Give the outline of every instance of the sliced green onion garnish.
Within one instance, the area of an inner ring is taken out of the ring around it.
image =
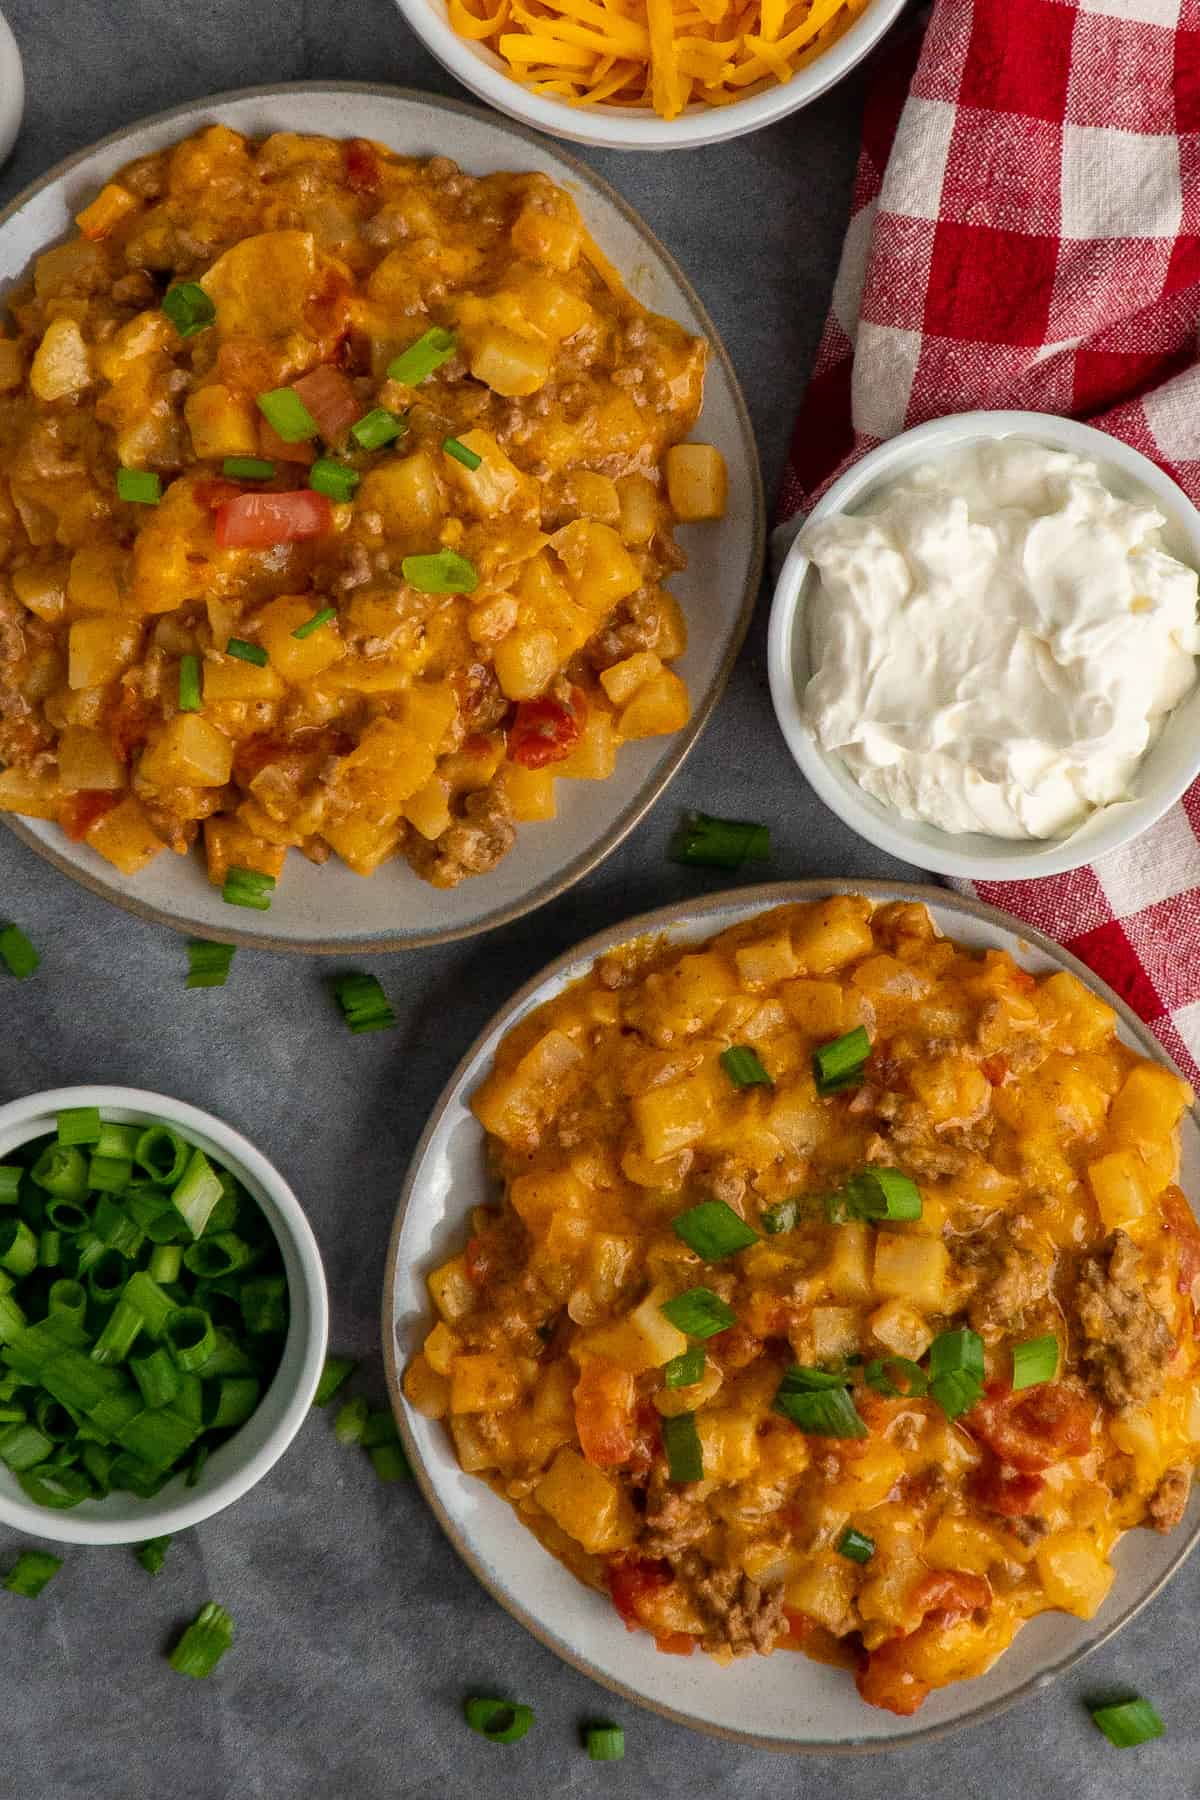
[[[28,1274],[38,1265],[38,1240],[23,1219],[17,1218],[0,1219],[0,1267],[20,1278]]]
[[[345,1382],[358,1367],[358,1359],[346,1357],[328,1356],[326,1360],[314,1396],[313,1405],[317,1407],[325,1407],[331,1402]]]
[[[416,386],[454,355],[457,345],[455,333],[440,327],[432,327],[388,364],[387,373],[389,379],[410,386]]]
[[[154,1182],[171,1187],[183,1178],[190,1156],[190,1148],[182,1137],[167,1126],[155,1125],[143,1130],[137,1140],[133,1153],[135,1161],[144,1169]]]
[[[942,1333],[932,1341],[929,1353],[929,1391],[949,1418],[954,1419],[970,1409],[982,1395],[984,1379],[984,1353],[982,1339],[968,1327]]]
[[[664,1384],[669,1389],[695,1385],[703,1376],[706,1364],[706,1354],[702,1346],[697,1345],[666,1363],[663,1368]]]
[[[197,282],[177,283],[169,289],[161,302],[162,308],[175,327],[180,336],[185,338],[211,326],[216,316],[215,306],[211,298]]]
[[[196,655],[188,653],[181,656],[179,666],[178,707],[181,712],[191,712],[200,711],[202,704],[201,680],[199,660]]]
[[[870,1053],[871,1046],[869,1035],[862,1025],[819,1047],[813,1054],[813,1071],[818,1094],[824,1096],[861,1083],[863,1068]]]
[[[411,1477],[411,1468],[399,1442],[389,1442],[368,1447],[368,1455],[378,1479],[385,1483],[391,1483]]]
[[[161,1285],[168,1285],[178,1281],[182,1264],[182,1247],[178,1244],[164,1244],[155,1246],[151,1253],[146,1272],[152,1280]]]
[[[197,1617],[186,1629],[169,1658],[170,1665],[176,1672],[199,1679],[209,1676],[234,1640],[234,1623],[228,1612],[216,1603],[209,1602],[202,1607]]]
[[[434,553],[405,556],[402,560],[401,566],[404,579],[417,591],[437,594],[472,593],[478,584],[478,572],[469,559],[451,550],[445,549]]]
[[[1139,1696],[1123,1702],[1105,1705],[1090,1709],[1090,1717],[1115,1748],[1135,1747],[1163,1735],[1165,1728],[1161,1718],[1152,1704]]]
[[[826,1213],[831,1223],[842,1223],[849,1219],[908,1221],[922,1217],[922,1202],[920,1192],[915,1183],[899,1170],[887,1167],[870,1167],[850,1176],[842,1188],[825,1198]]]
[[[1059,1344],[1056,1334],[1046,1335],[1014,1345],[1012,1352],[1012,1390],[1017,1391],[1052,1380],[1057,1372],[1059,1356]]]
[[[83,1201],[87,1192],[87,1161],[80,1149],[59,1143],[44,1148],[30,1171],[31,1181],[55,1197],[75,1203]],[[57,1215],[52,1221],[62,1229],[62,1220]]]
[[[40,963],[40,956],[25,933],[12,922],[0,926],[0,957],[11,975],[20,980],[26,979],[34,974]]]
[[[256,395],[256,403],[279,438],[287,443],[296,443],[315,437],[318,433],[317,423],[299,396],[292,388],[285,387]]]
[[[872,1390],[890,1398],[919,1398],[928,1391],[929,1381],[925,1373],[914,1361],[898,1356],[892,1356],[873,1360],[864,1367],[864,1381]],[[906,1384],[898,1385],[897,1376]]]
[[[194,1238],[201,1236],[223,1191],[220,1179],[201,1150],[197,1148],[192,1151],[185,1174],[172,1193],[173,1205],[187,1224]]]
[[[91,1352],[92,1359],[101,1365],[110,1366],[126,1360],[143,1327],[143,1318],[138,1308],[122,1298],[118,1298]]]
[[[407,418],[379,407],[367,413],[350,428],[350,435],[361,448],[368,451],[378,449],[391,442],[406,432],[408,428]]]
[[[179,1367],[166,1349],[160,1346],[145,1356],[131,1358],[129,1366],[147,1408],[163,1407],[172,1403],[180,1393],[182,1377]]]
[[[90,1157],[88,1167],[88,1185],[94,1191],[102,1193],[120,1193],[127,1187],[132,1176],[132,1162],[125,1158],[95,1154]]]
[[[291,635],[295,640],[305,640],[323,626],[333,621],[337,616],[336,609],[332,607],[327,607],[319,610],[292,631]]]
[[[769,828],[756,822],[728,820],[701,813],[688,814],[671,841],[668,853],[672,860],[688,865],[736,869],[746,862],[763,862],[770,859]]]
[[[482,457],[455,437],[450,436],[443,440],[442,446],[443,452],[469,470],[477,469],[482,463]]]
[[[323,494],[337,503],[348,503],[352,498],[362,478],[357,470],[333,458],[323,457],[314,462],[309,471],[308,485],[312,490]]]
[[[755,1051],[749,1045],[730,1046],[720,1054],[719,1062],[735,1088],[742,1089],[758,1085],[773,1087],[772,1080]]]
[[[270,480],[276,475],[276,465],[273,461],[249,456],[234,456],[223,459],[222,472],[227,478],[235,480]]]
[[[686,1291],[661,1305],[660,1310],[667,1319],[686,1335],[702,1339],[718,1334],[736,1323],[736,1314],[727,1304],[708,1288],[701,1286]]]
[[[533,1710],[526,1705],[509,1703],[493,1697],[472,1697],[465,1702],[464,1714],[469,1727],[492,1743],[516,1743],[527,1734],[534,1720]]]
[[[13,1205],[17,1203],[21,1181],[25,1172],[23,1166],[16,1164],[11,1165],[0,1165],[0,1205]]]
[[[41,1551],[24,1551],[19,1557],[2,1584],[5,1590],[29,1598],[37,1598],[62,1567],[62,1559],[52,1554]]]
[[[867,1563],[875,1552],[875,1540],[853,1528],[847,1527],[837,1542],[836,1549],[838,1553],[849,1560],[861,1564]]]
[[[806,1434],[836,1438],[862,1438],[868,1436],[868,1430],[842,1380],[821,1371],[794,1366],[785,1373],[773,1403],[773,1410],[787,1418]]]
[[[172,1540],[170,1535],[164,1535],[146,1541],[137,1547],[135,1554],[139,1563],[150,1575],[155,1576],[160,1572],[164,1564],[167,1552]]]
[[[199,1278],[211,1281],[237,1271],[253,1260],[255,1251],[234,1232],[213,1232],[210,1219],[209,1229],[203,1238],[186,1249],[183,1254],[184,1267]]]
[[[672,1219],[672,1227],[678,1237],[707,1262],[713,1262],[742,1250],[759,1241],[758,1234],[743,1221],[723,1200],[704,1201]]]
[[[47,1303],[49,1312],[63,1312],[79,1324],[83,1323],[86,1306],[86,1290],[77,1280],[62,1278],[55,1281],[49,1290]]]
[[[357,1397],[345,1403],[339,1411],[335,1420],[335,1434],[341,1443],[347,1445],[361,1444],[370,1412],[369,1402],[364,1397]]]
[[[238,867],[233,867],[228,870],[222,890],[222,898],[226,903],[261,911],[269,910],[272,896],[276,886],[276,878],[270,874]]]
[[[625,1737],[623,1729],[609,1724],[599,1724],[587,1727],[585,1733],[585,1746],[590,1759],[600,1761],[610,1761],[623,1760],[625,1753]]]
[[[264,667],[268,664],[269,656],[266,648],[236,637],[230,637],[225,646],[225,653],[231,657],[259,667]]]
[[[171,1353],[179,1367],[186,1372],[201,1370],[208,1360],[215,1345],[214,1329],[210,1315],[199,1306],[175,1308],[167,1319],[166,1338]]]
[[[777,1235],[794,1230],[801,1216],[801,1209],[799,1201],[795,1199],[787,1199],[766,1210],[761,1217],[762,1230],[768,1235]]]
[[[162,496],[161,479],[157,473],[120,467],[117,472],[116,487],[118,497],[123,501],[146,505],[158,505]]]
[[[352,1032],[359,1033],[388,1029],[396,1025],[396,1016],[377,978],[361,972],[352,972],[334,979],[333,990],[347,1025]]]
[[[126,1125],[103,1120],[100,1137],[96,1141],[95,1154],[102,1156],[129,1161],[133,1156],[141,1129],[135,1125]]]
[[[102,1123],[99,1107],[82,1107],[63,1110],[57,1115],[56,1124],[57,1141],[59,1145],[68,1146],[97,1143],[101,1137]]]
[[[39,1465],[51,1454],[53,1447],[51,1440],[33,1425],[26,1423],[9,1426],[0,1433],[0,1459],[17,1475]]]
[[[703,1452],[693,1412],[661,1418],[660,1429],[671,1480],[680,1484],[703,1480]]]
[[[187,988],[206,988],[223,986],[227,980],[236,946],[200,940],[189,940],[187,946],[189,961],[189,973],[185,984]]]

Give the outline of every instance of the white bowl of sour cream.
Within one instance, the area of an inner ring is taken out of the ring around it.
[[[1199,513],[1169,476],[1128,446],[1084,424],[1028,412],[973,412],[933,421],[879,446],[837,481],[814,507],[781,569],[769,624],[769,674],[776,715],[794,757],[818,796],[861,836],[892,855],[939,873],[974,879],[1021,879],[1064,872],[1115,849],[1148,828],[1200,773]]]

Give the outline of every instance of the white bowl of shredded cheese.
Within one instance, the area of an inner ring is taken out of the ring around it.
[[[938,420],[897,437],[867,455],[828,490],[808,518],[780,573],[771,618],[768,668],[776,714],[796,761],[819,797],[861,836],[892,855],[938,873],[972,879],[1017,879],[1062,873],[1119,848],[1150,826],[1200,774],[1200,514],[1169,476],[1127,445],[1085,425],[1036,412],[973,412]]]

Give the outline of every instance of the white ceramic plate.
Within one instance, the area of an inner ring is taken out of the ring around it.
[[[683,762],[723,689],[752,612],[763,565],[764,505],[753,433],[733,368],[701,303],[678,266],[632,210],[600,179],[537,135],[465,104],[367,84],[329,83],[256,89],[179,107],[133,126],[60,165],[0,213],[0,299],[23,275],[33,257],[68,231],[74,214],[122,165],[218,120],[254,137],[281,130],[378,139],[404,155],[450,154],[470,173],[538,169],[572,192],[592,233],[642,302],[708,339],[712,351],[699,434],[722,449],[730,472],[730,509],[722,522],[682,528],[681,539],[693,566],[670,583],[688,618],[691,642],[678,667],[692,695],[693,717],[682,733],[627,745],[609,781],[559,783],[559,818],[523,826],[517,849],[493,872],[446,892],[433,889],[396,861],[365,882],[336,860],[319,869],[292,855],[268,914],[251,914],[228,907],[207,880],[200,857],[160,857],[138,877],[127,880],[85,845],[74,845],[52,823],[6,819],[27,842],[83,884],[133,911],[200,936],[310,953],[402,949],[473,934],[509,921],[560,893],[596,865],[636,824]]]
[[[412,1412],[401,1397],[399,1379],[407,1359],[419,1349],[430,1321],[424,1276],[460,1246],[469,1209],[497,1197],[484,1168],[484,1134],[469,1109],[469,1099],[490,1065],[498,1042],[514,1023],[585,973],[597,955],[630,937],[658,932],[681,944],[703,939],[770,906],[859,891],[878,901],[922,899],[944,933],[973,946],[1007,948],[1029,970],[1067,967],[1114,1006],[1122,1038],[1140,1052],[1167,1061],[1156,1041],[1116,995],[1059,946],[995,910],[932,887],[864,882],[812,881],[739,890],[633,919],[580,944],[520,990],[477,1039],[453,1075],[415,1153],[399,1207],[385,1269],[383,1312],[384,1354],[394,1409],[423,1490],[455,1548],[495,1598],[551,1649],[604,1685],[680,1722],[772,1749],[871,1750],[929,1738],[991,1714],[1053,1679],[1130,1619],[1180,1565],[1200,1533],[1200,1493],[1194,1493],[1185,1522],[1169,1537],[1142,1530],[1128,1534],[1115,1553],[1116,1579],[1101,1612],[1089,1622],[1052,1612],[1030,1621],[989,1674],[934,1693],[915,1717],[904,1720],[862,1704],[848,1675],[794,1654],[742,1659],[724,1670],[700,1653],[684,1659],[658,1654],[646,1633],[629,1633],[607,1600],[579,1583],[522,1527],[512,1509],[477,1478],[461,1472],[444,1427]],[[1183,1184],[1192,1195],[1200,1193],[1200,1116],[1184,1118]]]

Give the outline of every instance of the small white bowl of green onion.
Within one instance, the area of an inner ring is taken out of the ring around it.
[[[0,1522],[58,1541],[97,1544],[137,1542],[192,1527],[236,1500],[267,1473],[290,1443],[313,1401],[327,1348],[327,1296],[318,1247],[298,1201],[277,1170],[245,1139],[213,1116],[162,1095],[122,1087],[88,1086],[33,1095],[0,1108]]]

